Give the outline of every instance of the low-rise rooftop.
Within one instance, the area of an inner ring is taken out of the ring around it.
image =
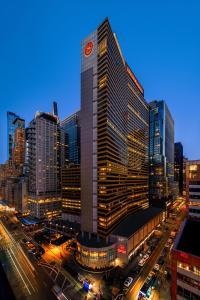
[[[119,224],[113,232],[113,235],[123,236],[128,238],[152,219],[161,213],[163,210],[162,208],[152,207],[150,206],[149,208],[142,210],[139,211],[129,215]]]
[[[189,219],[187,220],[186,221],[183,230],[176,247],[177,250],[182,251],[195,256],[200,256],[200,244],[198,238],[200,230],[200,221],[196,220]]]

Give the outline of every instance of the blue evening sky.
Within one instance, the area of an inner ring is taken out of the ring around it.
[[[1,0],[0,5],[0,162],[4,162],[6,158],[7,139],[6,134],[6,114],[8,110],[17,113],[26,120],[26,125],[32,119],[36,111],[50,111],[52,101],[57,100],[61,119],[80,108],[80,41],[97,28],[107,15],[109,18],[113,29],[117,34],[124,57],[144,87],[146,100],[165,99],[175,121],[175,139],[182,142],[184,146],[184,153],[191,159],[200,159],[200,35],[200,0],[186,0],[139,0],[72,0]]]

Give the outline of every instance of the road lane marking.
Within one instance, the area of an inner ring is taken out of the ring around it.
[[[24,275],[28,281],[34,292],[35,292],[35,289],[27,276],[25,272],[17,260],[16,261],[16,262],[19,266]],[[12,252],[12,248],[11,251],[14,257],[15,257],[15,255],[13,251]]]
[[[28,287],[21,274],[19,270],[12,257],[9,250],[7,250],[14,265],[22,280],[30,295],[31,295],[31,292]]]

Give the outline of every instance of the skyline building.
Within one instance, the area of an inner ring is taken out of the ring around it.
[[[38,112],[30,123],[27,129],[27,149],[29,182],[28,191],[28,203],[32,214],[39,218],[51,218],[61,214],[61,167],[65,165],[66,145],[66,135],[60,127],[59,123],[59,119],[55,116],[49,113]]]
[[[149,184],[150,186],[149,190],[150,194],[150,204],[155,206],[164,207],[169,200],[173,199],[173,195],[175,186],[174,181],[174,122],[170,112],[165,101],[161,100],[162,101],[153,101],[149,104],[150,110],[150,146],[149,150],[150,176]]]
[[[183,196],[186,196],[186,163],[188,160],[188,158],[184,156],[183,157]]]
[[[83,40],[81,46],[81,109],[80,114],[81,136],[81,162],[80,166],[81,182],[81,233],[77,238],[77,247],[76,258],[81,265],[93,268],[116,267],[116,260],[120,264],[126,264],[130,258],[143,248],[164,217],[163,209],[149,206],[148,196],[149,192],[148,152],[149,142],[149,108],[144,98],[144,90],[124,59],[117,39],[111,28],[109,21],[105,19],[96,31]]]
[[[189,217],[199,219],[200,221],[200,160],[188,160],[186,163],[186,198],[188,206],[188,211]]]
[[[65,132],[67,134],[68,154],[67,153],[69,164],[81,165],[80,164],[80,111],[77,112],[64,119],[61,123],[61,127]]]
[[[25,128],[25,121],[22,119],[16,114],[12,112],[7,112],[7,158],[12,161],[13,157],[14,140],[15,130],[19,125],[19,128]],[[15,122],[16,119],[21,120],[20,122]]]
[[[200,297],[199,279],[200,269],[200,247],[198,239],[200,228],[200,222],[196,220],[190,218],[185,220],[182,224],[178,234],[175,240],[171,253],[171,300],[194,299],[199,299]]]
[[[177,142],[176,144],[175,142],[174,161],[174,181],[178,183],[179,195],[183,196],[183,146],[181,142]]]
[[[109,236],[116,226],[129,214],[148,207],[149,203],[148,198],[148,154],[149,132],[149,111],[148,106],[144,98],[144,90],[132,71],[125,61],[116,36],[112,31],[107,18],[95,31],[82,41],[81,48],[81,158],[81,221],[82,231],[91,233],[95,233],[105,238]]]
[[[12,152],[12,157],[13,163],[22,168],[23,171],[23,167],[25,160],[25,120],[20,118],[16,118],[13,123],[14,127],[15,125],[14,136],[14,142]]]

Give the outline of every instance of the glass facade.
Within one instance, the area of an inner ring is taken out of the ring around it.
[[[17,128],[17,124],[14,124],[14,122],[19,116],[12,112],[7,112],[7,141],[8,149],[7,147],[8,155],[8,160],[12,160],[12,150],[14,146],[14,137],[15,129]]]
[[[173,198],[174,186],[174,122],[171,116],[169,109],[164,101],[154,101],[150,103],[150,141],[149,145],[150,171],[150,199],[151,203],[156,205],[161,206],[169,199]]]
[[[179,142],[177,143],[175,143],[174,161],[174,180],[178,183],[179,189],[179,194],[182,195],[183,193],[183,147],[181,143]]]
[[[69,163],[75,164],[78,165],[80,164],[80,127],[79,112],[77,112],[64,120],[61,122],[61,126],[66,133],[67,135],[68,153],[68,157]]]

